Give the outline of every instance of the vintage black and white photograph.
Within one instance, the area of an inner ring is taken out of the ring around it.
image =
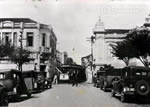
[[[150,107],[150,0],[0,0],[0,107]]]

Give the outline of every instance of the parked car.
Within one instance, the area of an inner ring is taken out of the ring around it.
[[[121,74],[121,70],[123,69],[120,68],[111,68],[106,70],[106,75],[104,77],[104,82],[102,87],[104,91],[111,90],[112,86],[112,82],[120,79]]]
[[[53,80],[52,78],[46,78],[45,83],[45,88],[47,89],[52,88],[52,84]]]
[[[128,98],[132,96],[133,97],[137,97],[142,98],[149,97],[150,95],[150,68],[146,67],[126,67],[122,70],[121,79],[118,81],[114,81],[113,84],[112,92],[112,96],[116,96],[114,95],[119,94],[121,98],[121,100],[122,102],[127,101]]]
[[[103,88],[104,84],[104,80],[106,73],[105,71],[101,71],[97,72],[98,77],[97,81],[97,85],[96,86],[101,89]]]
[[[25,94],[29,97],[31,97],[31,94],[27,88],[23,78],[22,75],[23,74],[19,71],[14,69],[1,69],[0,72],[0,83],[4,85],[4,86],[8,92],[8,94],[9,98],[13,96],[17,97],[17,98],[21,96],[19,95]]]
[[[94,85],[92,86],[97,87],[97,84],[98,76],[96,72],[93,77],[93,83]]]
[[[8,94],[7,90],[3,84],[1,82],[0,84],[0,106],[7,107],[8,107],[9,102],[8,99]]]
[[[36,79],[36,74],[34,70],[30,70],[26,71],[23,71],[22,74],[23,77],[26,85],[28,89],[30,92],[34,92],[35,90],[34,83],[35,85]]]
[[[35,73],[36,79],[34,83],[34,89],[37,91],[44,91],[46,87],[47,88],[51,88],[52,86],[52,79],[50,78],[46,78],[46,72],[42,71],[43,72],[37,72]]]

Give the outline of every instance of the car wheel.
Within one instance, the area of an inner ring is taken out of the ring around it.
[[[32,94],[30,93],[32,92],[28,92],[27,95],[28,98],[30,98]]]
[[[104,92],[108,91],[107,90],[106,85],[107,87],[107,82],[105,80],[104,85],[103,89],[104,87]]]
[[[0,106],[8,106],[8,96],[7,92],[3,91],[5,92],[2,92],[1,97],[1,102]]]
[[[149,94],[150,90],[150,87],[148,82],[144,80],[141,80],[137,82],[135,86],[135,87],[137,94],[142,95],[140,96],[145,96]]]
[[[121,102],[125,102],[126,101],[126,97],[124,93],[122,91],[121,94],[121,99],[120,97]]]
[[[105,93],[107,90],[105,86],[104,87],[103,89]]]
[[[114,89],[111,89],[111,96],[114,97],[115,97],[115,93]]]
[[[50,83],[49,88],[52,88],[52,84],[51,85]]]
[[[101,85],[100,87],[101,91],[103,88]]]

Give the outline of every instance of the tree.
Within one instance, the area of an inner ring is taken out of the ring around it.
[[[10,44],[10,42],[6,43],[0,43],[0,57],[1,59],[5,57],[9,57],[10,56],[12,51],[13,51],[14,47]]]
[[[20,71],[20,69],[22,64],[26,63],[24,62],[28,62],[31,60],[29,58],[30,52],[24,49],[22,49],[22,52],[20,51],[21,49],[20,47],[16,47],[12,45],[11,46],[11,41],[10,41],[6,43],[1,43],[0,46],[0,55],[1,61],[3,58],[7,58],[6,57],[16,64],[17,64],[17,65]],[[20,54],[22,53],[22,55]]]
[[[129,41],[125,40],[123,41],[115,43],[117,44],[112,44],[110,45],[112,48],[113,49],[112,54],[117,57],[119,58],[117,59],[123,60],[125,63],[127,67],[129,63],[129,61],[130,59],[137,56],[137,50],[133,47]]]
[[[20,71],[22,65],[25,63],[30,61],[29,57],[30,55],[30,51],[23,49],[22,50],[21,54],[20,51],[21,50],[20,47],[13,47],[13,50],[9,56],[10,60],[16,64],[17,64],[17,65]]]
[[[132,29],[127,35],[126,40],[130,42],[132,47],[136,49],[137,51],[136,55],[134,56],[137,58],[145,65],[143,66],[147,66],[148,68],[149,64],[148,57],[150,54],[150,34],[148,29],[144,27],[140,27],[138,28]]]

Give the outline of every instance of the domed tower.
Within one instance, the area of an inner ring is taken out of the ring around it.
[[[145,19],[145,21],[144,26],[149,28],[150,30],[150,13]]]
[[[96,34],[101,32],[104,33],[105,29],[104,25],[104,21],[103,23],[100,16],[99,18],[100,19],[96,22],[95,27],[93,30],[93,32],[95,35],[96,37]]]
[[[95,26],[93,30],[93,33],[96,39],[95,40],[94,46],[93,49],[93,59],[95,60],[95,64],[98,65],[103,63],[104,62],[105,54],[105,50],[104,52],[105,48],[105,43],[104,42],[105,30],[104,23],[101,19],[101,18],[100,16],[98,21],[97,21]]]

